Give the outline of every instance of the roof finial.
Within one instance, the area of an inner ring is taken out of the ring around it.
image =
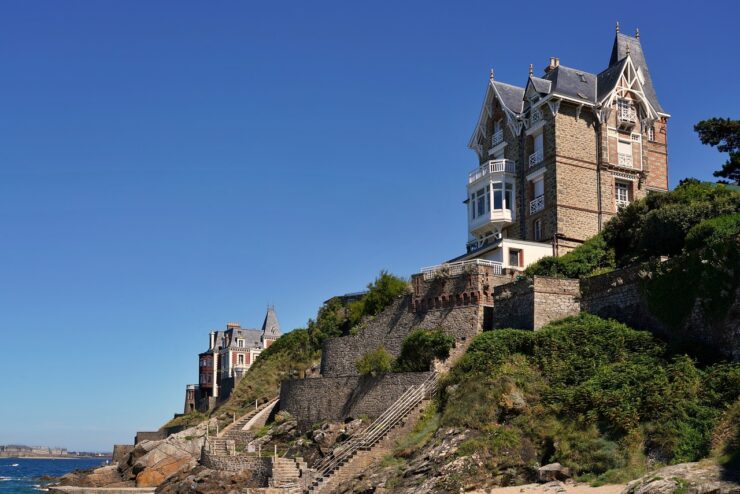
[[[620,28],[619,21],[617,21],[616,24],[616,32],[617,34],[620,33]]]
[[[629,43],[626,43],[626,55],[629,56],[631,52],[630,45]]]
[[[494,79],[494,70],[492,67],[490,70],[490,78],[489,76],[490,81],[493,81]]]
[[[533,64],[530,63],[529,66],[529,76],[531,77],[533,74]]]
[[[635,38],[639,40],[640,38],[640,33],[639,26],[637,29],[636,27]]]

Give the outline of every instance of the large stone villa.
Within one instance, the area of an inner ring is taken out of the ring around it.
[[[368,385],[354,365],[363,355],[382,346],[393,356],[399,355],[403,339],[415,328],[442,328],[457,340],[456,354],[462,353],[474,336],[485,330],[503,327],[537,329],[553,320],[585,311],[623,320],[638,327],[650,320],[639,292],[636,273],[620,271],[582,280],[542,278],[517,283],[517,276],[529,264],[544,256],[565,254],[595,234],[623,206],[647,194],[668,190],[666,133],[668,116],[657,99],[638,34],[632,37],[621,33],[618,27],[607,68],[597,74],[564,66],[554,56],[539,77],[531,69],[524,88],[500,82],[491,75],[469,146],[476,153],[478,166],[467,174],[467,208],[468,236],[465,253],[444,263],[424,269],[411,277],[411,293],[366,323],[356,335],[328,339],[323,347],[320,378],[283,381],[279,407],[292,413],[303,426],[322,420],[362,416],[377,417],[410,387],[427,379],[426,373],[389,374]]]
[[[543,256],[566,253],[600,231],[603,224],[623,206],[653,191],[666,191],[668,187],[667,158],[667,123],[669,116],[658,101],[640,41],[639,30],[633,37],[620,33],[618,27],[608,64],[598,75],[563,65],[553,56],[541,75],[535,75],[531,64],[528,78],[522,87],[498,81],[491,72],[481,110],[468,145],[476,154],[478,166],[468,173],[466,203],[469,234],[464,254],[446,263],[445,267],[467,261],[489,264],[499,273],[502,269],[520,270]],[[424,270],[430,276],[443,266],[435,266]]]

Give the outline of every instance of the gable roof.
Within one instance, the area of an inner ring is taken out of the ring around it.
[[[493,80],[491,83],[499,97],[500,102],[510,111],[516,114],[522,113],[523,109],[523,104],[525,89],[520,87]]]
[[[645,96],[656,111],[665,114],[665,111],[660,104],[656,94],[641,45],[640,39],[620,33],[616,33],[615,39],[609,63],[610,68],[624,59],[629,51],[630,57],[636,69],[640,70],[644,78],[643,89]]]
[[[597,101],[601,102],[607,95],[613,91],[617,84],[620,76],[624,67],[627,62],[627,58],[624,59],[609,67],[597,75]]]
[[[531,85],[538,93],[549,94],[551,89],[551,83],[549,80],[540,78],[538,77],[530,76],[528,85],[532,84]]]

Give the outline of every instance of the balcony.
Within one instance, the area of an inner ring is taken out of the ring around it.
[[[544,209],[545,204],[544,199],[544,194],[537,197],[533,200],[530,203],[530,215],[538,212]]]
[[[617,120],[620,127],[625,128],[630,128],[634,126],[637,119],[636,110],[631,106],[624,106],[620,105],[617,112]]]
[[[493,134],[491,146],[492,148],[503,142],[503,129],[501,129]]]
[[[542,150],[538,150],[531,154],[529,157],[528,164],[529,162],[529,167],[532,167],[543,161],[543,152]]]
[[[475,169],[469,173],[469,179],[468,183],[471,184],[491,174],[498,173],[505,173],[516,174],[516,168],[515,164],[512,160],[504,159],[499,160],[492,160]]]
[[[466,272],[474,270],[476,266],[490,267],[495,275],[501,275],[503,266],[501,262],[478,259],[453,263],[447,263],[429,267],[423,268],[421,272],[425,281],[431,280],[437,277],[448,277],[460,275]]]
[[[618,153],[618,164],[619,166],[632,168],[633,166],[633,159],[631,154]]]

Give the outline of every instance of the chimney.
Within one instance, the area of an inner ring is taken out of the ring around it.
[[[555,57],[550,57],[549,64],[544,70],[545,74],[550,72],[559,66],[559,58]]]
[[[213,349],[215,347],[215,343],[216,333],[213,331],[211,331],[209,335],[210,339],[210,344],[209,349]]]
[[[227,325],[227,329],[236,329],[240,328],[240,326],[238,322],[227,322],[226,327]]]

